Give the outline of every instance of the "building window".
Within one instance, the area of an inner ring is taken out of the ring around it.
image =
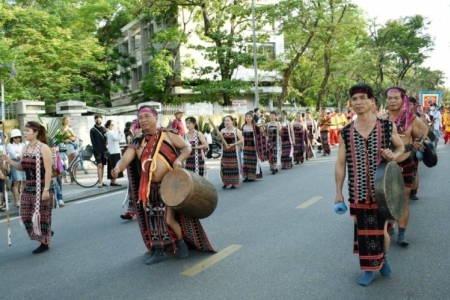
[[[148,74],[150,73],[150,66],[149,62],[145,62],[147,63],[144,63],[143,68],[143,72],[142,77],[144,77]]]
[[[140,81],[141,81],[143,77],[142,74],[142,66],[138,66],[138,67],[133,69],[134,75],[135,80],[139,82]]]
[[[141,48],[141,35],[139,34],[137,34],[133,37],[134,45],[135,50],[137,50]]]
[[[128,42],[127,40],[126,42],[122,43],[122,48],[121,52],[127,54],[129,53]]]
[[[150,23],[147,28],[148,32],[148,35],[150,39],[154,36],[154,24],[152,23]]]
[[[268,43],[264,44],[257,44],[257,50],[258,56],[265,56],[267,60],[273,60],[276,58],[275,51],[275,43]],[[247,47],[247,53],[252,54],[253,54],[253,44],[248,44]]]

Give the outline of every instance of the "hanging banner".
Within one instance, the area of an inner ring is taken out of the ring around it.
[[[430,107],[434,102],[438,108],[441,106],[442,100],[443,95],[441,91],[421,91],[419,94],[419,100],[422,107]]]
[[[232,104],[233,108],[237,111],[238,114],[244,114],[248,112],[247,101],[248,100],[232,100]]]

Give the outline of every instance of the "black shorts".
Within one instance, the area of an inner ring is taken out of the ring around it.
[[[97,164],[98,164],[102,163],[100,164],[105,165],[107,164],[107,159],[103,156],[105,155],[101,154],[94,153],[95,160]]]
[[[4,179],[0,179],[0,193],[4,193],[5,181]]]

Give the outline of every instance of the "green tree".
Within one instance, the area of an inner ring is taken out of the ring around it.
[[[3,37],[0,41],[0,49],[7,49],[8,56],[14,60],[17,72],[17,84],[7,86],[6,95],[9,102],[20,99],[44,100],[47,105],[53,105],[59,101],[70,98],[75,99],[87,99],[86,87],[89,83],[87,78],[94,77],[105,67],[96,61],[103,55],[103,50],[92,33],[81,34],[77,24],[72,20],[68,20],[77,14],[77,6],[69,1],[50,1],[46,10],[40,9],[39,5],[30,5],[37,2],[17,1],[18,5],[13,6],[0,4],[0,25]],[[65,12],[67,18],[52,14],[51,4],[55,4],[54,11]],[[65,6],[65,10],[57,9],[60,5]]]
[[[244,66],[248,67],[253,65],[253,52],[249,51],[250,37],[248,33],[251,29],[251,11],[249,1],[243,0],[215,0],[213,1],[198,1],[198,8],[195,15],[195,19],[199,24],[196,30],[196,34],[206,43],[200,43],[192,47],[201,52],[203,56],[207,61],[211,62],[210,66],[194,68],[196,76],[198,77],[188,83],[194,92],[200,92],[202,101],[207,100],[211,102],[221,100],[224,105],[231,105],[231,100],[233,96],[250,90],[250,82],[243,80],[232,78],[238,67]],[[257,19],[258,17],[260,28],[265,25],[258,10]],[[258,41],[263,41],[265,37],[261,36]]]
[[[343,88],[342,83],[348,83],[342,76],[349,76],[341,71],[348,70],[349,64],[345,64],[352,61],[353,55],[358,45],[360,39],[366,35],[364,31],[365,21],[358,16],[360,12],[357,7],[346,0],[328,0],[326,4],[325,11],[320,20],[320,28],[317,30],[316,37],[312,44],[313,51],[318,53],[321,59],[322,68],[323,73],[317,97],[317,110],[321,106],[326,96],[334,98],[333,102],[334,106],[340,106],[343,100],[342,96]],[[328,85],[331,77],[335,81],[334,91],[331,91],[333,87],[330,88],[330,93],[327,93]]]
[[[279,3],[267,7],[267,13],[269,18],[273,22],[281,19],[281,30],[284,35],[285,45],[285,54],[279,58],[277,68],[281,74],[281,85],[282,91],[277,100],[278,109],[281,109],[282,104],[289,94],[289,89],[291,77],[301,58],[309,52],[311,43],[316,34],[319,27],[321,17],[324,12],[323,4],[327,1],[321,0],[284,0]]]
[[[427,53],[433,49],[433,42],[431,36],[426,32],[427,28],[428,22],[425,18],[419,15],[406,17],[396,20],[390,20],[386,22],[384,26],[377,24],[375,20],[371,21],[369,26],[370,38],[365,44],[366,54],[364,69],[366,72],[365,77],[367,81],[372,81],[377,90],[382,90],[387,85],[404,85],[406,77],[411,70],[422,65],[427,57]]]

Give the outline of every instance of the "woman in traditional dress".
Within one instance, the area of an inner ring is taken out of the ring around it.
[[[316,143],[318,135],[317,126],[317,122],[311,117],[311,113],[309,109],[307,109],[305,113],[305,119],[304,119],[307,131],[308,131],[308,137],[310,148],[308,145],[307,150],[307,157],[311,159],[314,155],[313,150],[314,152],[314,146]]]
[[[132,121],[134,122],[127,122],[125,126],[124,134],[125,134],[126,145],[124,148],[122,153],[124,153],[129,144],[131,144],[133,140],[135,137],[139,137],[141,134],[141,129],[139,125],[139,123],[137,119],[136,119]],[[136,214],[133,206],[130,188],[130,184],[128,187],[128,192],[126,196],[127,197],[126,201],[128,201],[128,208],[126,212],[120,216],[121,219],[128,220],[132,220]]]
[[[291,124],[291,129],[293,140],[294,156],[293,154],[295,164],[304,163],[304,153],[306,149],[307,141],[308,136],[305,122],[303,120],[301,112],[297,112],[295,120]],[[308,155],[307,158],[308,160]]]
[[[273,111],[270,114],[270,121],[267,125],[267,132],[269,147],[269,159],[270,169],[273,175],[274,174],[278,173],[277,164],[280,161],[279,156],[281,147],[280,146],[280,140],[281,126],[277,119],[277,112]]]
[[[242,134],[244,139],[243,152],[243,175],[244,179],[243,182],[253,181],[256,179],[262,178],[261,164],[265,159],[263,152],[263,144],[264,142],[262,132],[256,124],[251,112],[248,112],[245,116],[245,120],[246,122],[242,128]]]
[[[122,178],[124,173],[120,173],[115,179],[112,175],[111,172],[114,167],[121,157],[121,152],[119,142],[122,137],[122,134],[119,125],[117,125],[117,130],[114,128],[116,123],[112,120],[108,120],[105,125],[106,132],[105,137],[107,138],[108,150],[109,154],[108,158],[107,173],[107,179],[111,179],[110,186],[120,186],[122,185],[117,183],[117,178]]]
[[[26,185],[21,197],[20,214],[23,223],[31,240],[36,240],[42,244],[32,252],[35,254],[41,253],[48,250],[52,235],[51,226],[54,188],[51,184],[52,180],[52,154],[47,141],[45,128],[35,121],[30,121],[25,124],[24,137],[29,143],[24,149],[20,163],[12,160],[5,154],[4,158],[9,165],[18,170],[25,171],[26,175]]]
[[[235,189],[238,184],[239,186],[240,170],[239,159],[239,155],[240,155],[238,146],[243,143],[243,139],[241,131],[234,126],[234,121],[232,116],[226,116],[224,119],[224,127],[220,132],[222,139],[222,147],[221,170],[221,176],[223,184],[223,189],[225,189],[231,184],[231,189]]]
[[[21,158],[23,150],[25,145],[22,141],[22,135],[20,129],[13,129],[11,132],[10,144],[7,145],[7,152],[10,158],[15,162],[20,163]],[[19,197],[20,193],[24,191],[26,176],[24,172],[13,168],[11,169],[12,185],[12,189],[14,200],[14,205],[18,207],[20,206]]]
[[[292,160],[293,151],[292,146],[292,136],[290,123],[287,119],[287,113],[283,110],[280,116],[280,118],[281,132],[280,130],[281,142],[281,161],[282,169],[289,169],[293,167]]]
[[[184,139],[192,146],[192,151],[190,157],[186,159],[185,169],[196,173],[201,176],[205,178],[206,176],[205,160],[204,149],[208,149],[208,145],[204,136],[198,129],[197,120],[193,117],[189,117],[185,119],[186,128],[189,131],[184,135]]]
[[[133,132],[132,134],[131,128],[133,124],[133,122],[126,122],[124,131],[125,139],[126,144],[128,144],[132,141],[133,137]]]

